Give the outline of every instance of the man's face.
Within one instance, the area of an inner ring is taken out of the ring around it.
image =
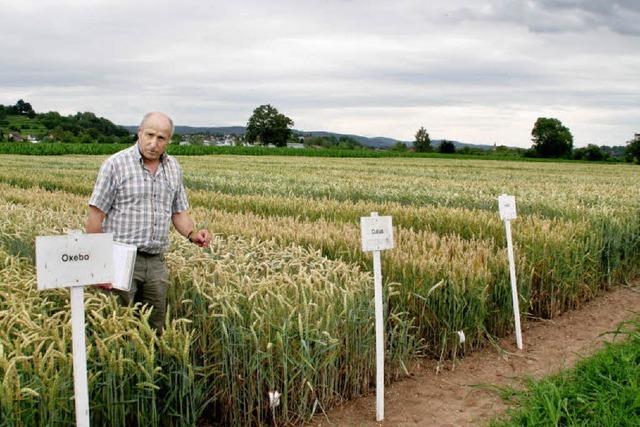
[[[151,116],[143,123],[138,131],[138,142],[139,148],[143,157],[149,160],[158,160],[164,152],[171,137],[171,125],[168,119],[164,116],[158,114]]]

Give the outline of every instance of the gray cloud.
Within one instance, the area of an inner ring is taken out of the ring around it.
[[[640,102],[636,95],[640,63],[637,54],[640,44],[635,27],[640,9],[636,1],[590,2],[552,0],[523,2],[494,0],[482,3],[458,0],[424,2],[416,0],[380,1],[254,1],[231,2],[169,1],[164,3],[95,0],[21,1],[0,0],[0,104],[14,103],[18,98],[28,99],[37,110],[92,111],[122,124],[136,124],[143,111],[160,109],[172,113],[179,124],[218,125],[245,124],[255,106],[270,102],[294,119],[297,127],[410,139],[420,126],[426,126],[435,137],[455,138],[478,143],[501,143],[528,146],[530,129],[537,116],[557,116],[575,132],[577,145],[595,141],[618,145],[631,137],[640,118]]]
[[[454,18],[473,20],[512,23],[524,25],[534,32],[548,33],[565,32],[585,32],[600,28],[605,28],[613,32],[627,35],[640,36],[640,27],[638,23],[640,16],[640,2],[633,0],[614,0],[610,1],[592,0],[534,0],[528,1],[494,0],[485,3],[485,7],[462,7],[453,13]]]

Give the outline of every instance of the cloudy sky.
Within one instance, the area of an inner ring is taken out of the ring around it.
[[[557,117],[572,131],[576,147],[588,144],[624,145],[640,127],[640,0],[439,0],[351,1],[345,0],[237,1],[0,0],[0,104],[12,104],[22,97],[39,112],[54,110],[66,114],[89,110],[120,124],[136,124],[146,110],[168,111],[178,124],[210,126],[244,125],[255,106],[270,103],[295,121],[295,129],[320,130],[412,140],[417,129],[423,125],[434,139],[444,138],[474,143],[530,147],[530,132],[537,117]]]

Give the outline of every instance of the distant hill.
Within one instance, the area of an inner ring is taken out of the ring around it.
[[[334,137],[338,138],[343,137],[351,138],[365,146],[373,148],[388,148],[396,144],[398,141],[394,139],[385,137],[375,137],[371,138],[352,134],[343,134],[324,131],[308,131],[294,130],[295,133],[304,136],[327,137]]]
[[[405,143],[409,147],[413,146],[412,141],[403,141],[386,137],[368,137],[352,134],[346,134],[323,131],[307,131],[293,129],[295,133],[302,136],[333,137],[339,138],[344,137],[352,138],[361,144],[368,147],[385,149],[391,147],[399,142]],[[197,134],[222,134],[241,135],[245,133],[245,127],[241,126],[215,127],[199,127],[176,125],[175,133],[180,135]],[[452,141],[457,148],[467,147],[488,150],[494,148],[489,145],[471,144],[458,141]],[[137,130],[138,126],[122,126],[134,134]],[[443,140],[432,140],[432,144],[436,149]]]
[[[296,133],[304,135],[329,137],[334,136],[338,138],[342,136],[354,139],[363,145],[374,148],[389,148],[400,142],[406,144],[408,148],[413,146],[413,141],[404,141],[386,137],[367,137],[351,134],[342,134],[323,131],[309,131],[311,132],[295,130]],[[488,150],[493,149],[493,146],[487,145],[464,143],[464,142],[449,140],[458,148],[467,147]],[[437,148],[443,140],[432,140],[432,147]]]

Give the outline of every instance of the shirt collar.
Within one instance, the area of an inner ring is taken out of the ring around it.
[[[143,158],[139,147],[138,142],[136,142],[134,147],[131,148],[133,148],[132,153],[136,161],[140,163],[143,163]],[[160,157],[160,161],[163,165],[166,163],[167,157],[166,150]]]

